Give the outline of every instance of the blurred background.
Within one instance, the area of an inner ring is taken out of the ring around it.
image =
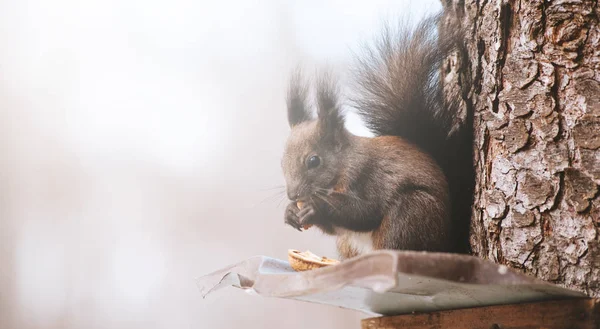
[[[372,36],[383,19],[408,12],[414,17],[440,9],[438,0],[420,1],[276,0],[248,1],[54,0],[0,0],[0,328],[359,328],[360,313],[306,303],[249,296],[238,289],[225,289],[201,299],[193,278],[258,254],[285,259],[287,248],[305,249],[335,258],[334,240],[313,230],[301,234],[283,224],[284,195],[272,188],[285,184],[280,169],[280,158],[288,131],[284,100],[288,73],[299,61],[308,66],[330,64],[343,68],[351,58],[350,51]],[[359,134],[366,131],[352,118],[348,128]]]

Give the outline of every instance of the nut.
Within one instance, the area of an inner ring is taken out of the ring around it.
[[[288,252],[288,259],[291,266],[295,271],[304,271],[311,270],[336,264],[340,262],[337,260],[318,256],[309,251],[301,252],[299,250],[290,249]]]

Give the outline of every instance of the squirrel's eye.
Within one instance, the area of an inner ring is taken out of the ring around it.
[[[308,158],[306,164],[308,169],[316,168],[316,167],[320,165],[320,158],[317,156],[315,155]]]

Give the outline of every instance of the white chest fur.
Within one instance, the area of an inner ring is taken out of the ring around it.
[[[374,250],[373,246],[372,237],[372,232],[355,232],[340,228],[336,228],[336,235],[347,243],[349,247],[356,251],[358,255],[368,253]]]

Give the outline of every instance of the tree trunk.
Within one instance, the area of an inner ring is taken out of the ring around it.
[[[588,0],[569,0],[545,1],[541,0],[505,1],[445,0],[444,6],[449,9],[446,20],[457,20],[465,30],[466,50],[450,61],[446,70],[446,87],[461,86],[465,109],[473,113],[475,188],[471,222],[470,245],[475,255],[522,270],[541,279],[585,292],[593,296],[600,296],[600,247],[599,243],[600,201],[598,185],[600,180],[600,28],[598,20],[599,2]]]

